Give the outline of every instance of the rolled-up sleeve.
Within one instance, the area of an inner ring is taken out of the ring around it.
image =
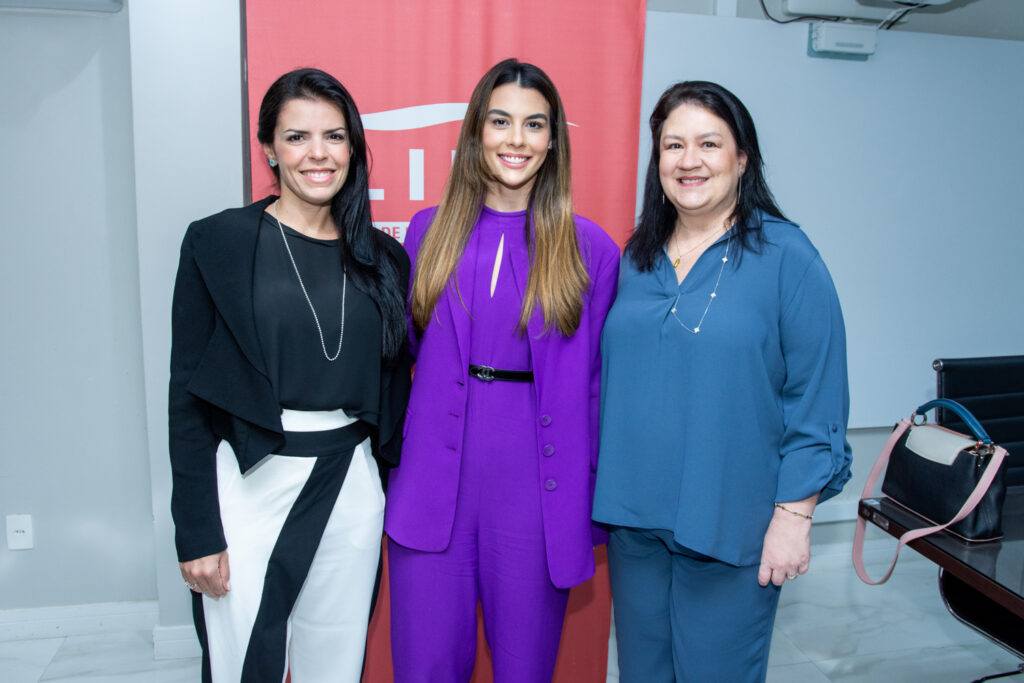
[[[851,450],[846,438],[849,407],[849,396],[844,322],[837,294],[831,278],[820,256],[816,256],[786,295],[780,321],[780,335],[786,375],[781,396],[784,430],[780,451],[781,460],[776,497],[777,502],[801,500],[819,492],[819,503],[839,493],[850,476]]]

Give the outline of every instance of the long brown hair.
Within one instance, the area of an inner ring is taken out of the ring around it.
[[[452,169],[437,211],[419,249],[411,297],[411,307],[415,329],[420,333],[425,329],[442,294],[451,281],[474,226],[479,219],[491,174],[487,168],[482,151],[482,133],[493,89],[512,82],[523,88],[537,90],[547,101],[550,111],[552,146],[538,172],[530,193],[524,229],[530,253],[530,270],[517,329],[523,334],[538,302],[543,310],[545,332],[556,326],[564,336],[571,336],[579,326],[583,307],[583,293],[589,288],[590,280],[580,253],[573,214],[569,138],[563,106],[554,84],[542,70],[531,64],[508,58],[491,68],[474,88],[460,133]]]

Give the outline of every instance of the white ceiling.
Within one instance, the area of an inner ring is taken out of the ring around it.
[[[945,4],[922,8],[909,13],[893,30],[1016,40],[1024,40],[1024,0],[953,0]],[[713,15],[717,13],[728,13],[735,5],[735,15],[740,17],[766,19],[759,0],[647,0],[647,6],[649,10]],[[780,19],[792,18],[784,12],[783,0],[765,0],[765,4],[773,16]],[[885,0],[856,0],[865,6],[895,8],[900,6]]]

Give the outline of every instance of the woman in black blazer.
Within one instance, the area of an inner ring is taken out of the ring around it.
[[[183,242],[173,301],[169,421],[176,545],[183,579],[193,593],[194,619],[204,654],[203,681],[281,681],[289,669],[293,683],[359,680],[372,598],[378,580],[386,471],[398,461],[410,377],[403,306],[410,264],[400,244],[371,226],[366,143],[355,102],[336,78],[313,68],[286,73],[269,88],[260,108],[257,137],[279,182],[281,194],[192,223]]]

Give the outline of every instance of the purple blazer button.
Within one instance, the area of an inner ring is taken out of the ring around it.
[[[541,426],[547,427],[551,424],[552,420],[551,416],[546,414],[540,417],[540,422]]]
[[[542,448],[542,454],[547,457],[551,457],[555,452],[554,445],[548,444]]]
[[[544,485],[546,490],[550,491],[554,491],[557,487],[557,482],[552,479],[548,479]]]

